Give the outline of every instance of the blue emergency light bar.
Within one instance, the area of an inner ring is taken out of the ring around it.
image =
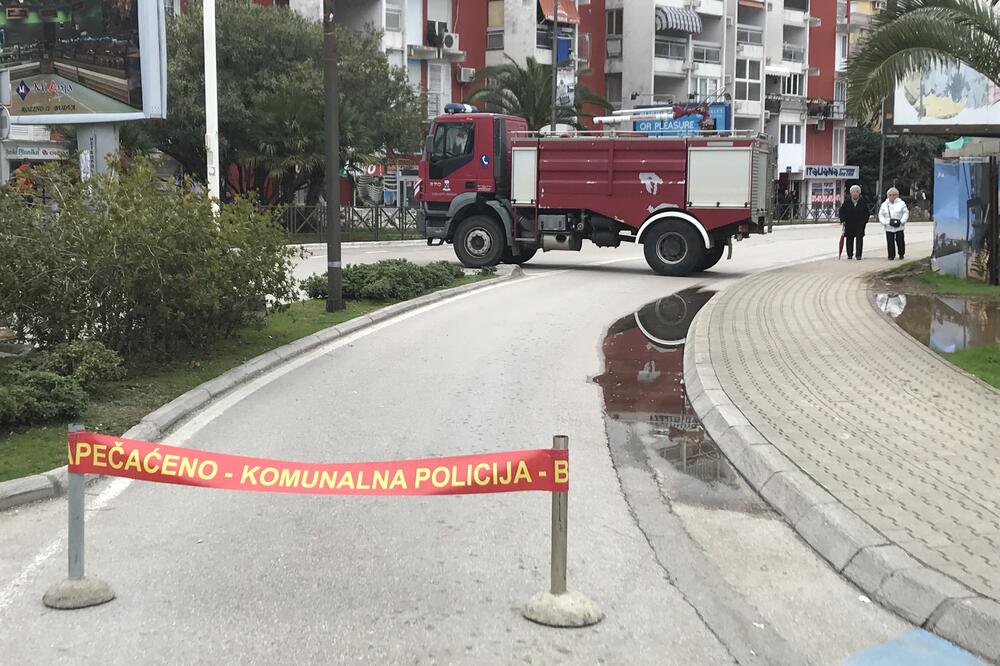
[[[456,103],[450,103],[445,106],[444,110],[446,114],[464,113],[477,113],[478,109],[472,105]]]

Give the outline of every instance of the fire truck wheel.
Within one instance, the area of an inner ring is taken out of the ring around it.
[[[721,259],[726,249],[726,245],[716,240],[716,243],[706,254],[700,270],[707,271],[716,265]]]
[[[481,268],[487,266],[495,266],[500,262],[505,252],[506,246],[504,235],[500,224],[489,216],[483,215],[472,215],[460,223],[453,239],[456,255],[463,265],[470,268]]]
[[[688,223],[681,220],[666,220],[653,227],[644,240],[644,252],[648,265],[658,274],[672,276],[684,276],[702,269],[706,259],[706,251],[701,237],[696,229]]]
[[[516,256],[515,256],[510,248],[504,250],[502,259],[502,263],[522,265],[530,261],[537,252],[537,248],[527,249],[522,249],[521,254]]]

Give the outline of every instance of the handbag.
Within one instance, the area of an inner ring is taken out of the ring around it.
[[[894,219],[890,219],[889,225],[890,227],[897,228],[901,226],[901,221],[900,219],[892,218]]]

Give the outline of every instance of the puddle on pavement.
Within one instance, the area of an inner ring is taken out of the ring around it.
[[[669,499],[710,507],[744,511],[763,511],[767,508],[737,474],[700,423],[688,399],[683,379],[684,344],[688,329],[697,313],[715,293],[693,287],[648,304],[612,323],[603,341],[604,371],[593,380],[602,387],[610,446],[620,448],[627,454],[621,457],[635,466],[652,468]]]
[[[984,298],[957,296],[913,295],[880,293],[876,297],[876,303],[881,310],[891,316],[900,327],[913,337],[930,348],[940,352],[951,353],[970,347],[1000,343],[1000,300]]]

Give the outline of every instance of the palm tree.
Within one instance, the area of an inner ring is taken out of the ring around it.
[[[486,67],[478,73],[476,79],[482,84],[467,97],[467,102],[471,104],[480,103],[486,111],[522,117],[526,119],[531,130],[539,130],[551,123],[552,95],[552,66],[539,64],[533,57],[529,57],[523,67],[507,56],[509,62],[498,66]],[[584,110],[586,105],[593,105],[605,110],[612,108],[606,100],[579,83],[576,87],[575,106],[571,108],[557,108],[556,122],[581,127],[580,119],[595,115]]]
[[[985,76],[995,84],[1000,85],[1000,18],[994,9],[1000,0],[890,0],[889,6],[873,19],[872,29],[865,37],[858,52],[849,58],[847,69],[849,83],[848,106],[850,113],[863,118],[871,117],[879,111],[884,100],[892,94],[897,84],[909,75],[941,65],[964,63]]]

